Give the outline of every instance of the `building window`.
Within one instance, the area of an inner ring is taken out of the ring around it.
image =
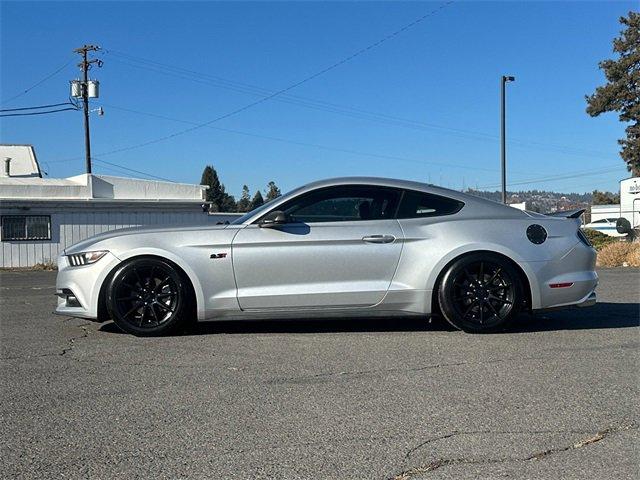
[[[51,240],[51,220],[49,215],[11,215],[9,216],[2,216],[2,241],[45,240]]]

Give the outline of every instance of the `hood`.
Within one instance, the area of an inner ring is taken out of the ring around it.
[[[75,253],[103,248],[99,243],[112,239],[130,235],[149,234],[163,234],[175,232],[183,233],[190,231],[204,231],[223,230],[229,226],[228,224],[216,225],[200,225],[159,226],[133,227],[113,230],[95,235],[65,248],[64,254]]]

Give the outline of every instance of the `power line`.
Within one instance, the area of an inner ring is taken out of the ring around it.
[[[519,185],[523,185],[539,183],[545,183],[553,181],[563,180],[587,176],[600,175],[611,172],[617,171],[621,168],[619,166],[614,168],[603,168],[580,173],[574,173],[543,177],[527,180],[515,182],[511,182],[507,185],[510,187]],[[489,185],[478,187],[482,190],[497,188],[501,185]]]
[[[0,106],[10,102],[19,97],[26,94],[30,91],[37,87],[60,72],[65,68],[73,62],[70,59],[61,66],[30,87],[19,93],[5,100],[0,101]]]
[[[118,164],[97,158],[94,156],[92,156],[92,160],[102,164],[104,164],[119,168],[127,171],[143,175],[148,177],[153,178],[164,181],[175,183],[175,181],[164,177],[158,176],[139,170],[134,169]]]
[[[497,169],[484,168],[465,165],[454,164],[447,162],[437,162],[425,161],[398,156],[373,153],[338,147],[329,146],[320,144],[303,142],[277,137],[232,129],[211,126],[206,127],[219,131],[268,140],[300,146],[310,147],[314,148],[351,154],[355,155],[416,163],[423,165],[431,165],[491,172],[496,172]],[[197,122],[180,119],[158,114],[141,111],[109,104],[104,104],[105,107],[132,113],[181,123],[197,125]],[[57,162],[73,160],[77,158],[75,158],[52,161]]]
[[[494,172],[496,169],[485,169],[478,167],[472,167],[448,163],[430,162],[423,161],[397,156],[362,152],[354,150],[309,143],[299,142],[286,139],[230,129],[210,126],[209,128],[220,131],[294,144],[358,155],[416,163],[457,168],[463,168],[469,170],[484,170]],[[601,167],[578,174],[574,173],[566,173],[558,175],[541,177],[515,182],[511,182],[508,186],[523,185],[535,183],[544,183],[552,181],[569,179],[573,178],[586,176],[599,175],[619,170],[619,167]],[[120,110],[132,113],[178,122],[191,124],[196,123],[162,115],[130,109],[113,105],[104,105],[113,109]],[[153,175],[146,172],[129,168],[119,164],[102,160],[97,161],[119,168],[154,178],[167,181],[173,181],[166,178]],[[55,163],[80,159],[81,157],[73,157],[71,158],[51,161],[51,163]],[[500,185],[490,185],[477,188],[482,190],[500,187]]]
[[[74,107],[70,108],[66,108],[40,112],[17,113],[9,114],[0,114],[0,117],[6,117],[25,116],[29,116],[42,115],[56,113],[60,112],[73,110],[77,112],[78,108]]]
[[[348,117],[360,119],[376,123],[390,125],[417,130],[434,130],[446,134],[464,138],[489,141],[499,139],[497,135],[485,132],[456,128],[438,124],[428,123],[364,109],[291,94],[281,94],[275,101],[311,109],[328,112]],[[106,53],[124,58],[137,63],[129,63],[112,57],[112,60],[127,66],[150,71],[179,78],[197,83],[216,86],[225,89],[255,96],[271,95],[273,90],[204,73],[186,69],[108,49]],[[577,156],[587,156],[595,158],[605,158],[607,153],[578,149],[567,146],[513,138],[508,143],[514,147],[535,149]]]
[[[0,109],[0,112],[12,112],[16,111],[35,110],[40,109],[58,107],[56,106],[70,105],[74,106],[76,105],[70,102],[63,102],[65,103],[61,103],[44,105],[29,107],[25,107],[10,109]]]
[[[479,167],[474,167],[441,162],[432,162],[417,160],[399,156],[371,153],[337,147],[328,146],[319,144],[302,142],[271,136],[213,126],[207,127],[219,131],[220,131],[296,145],[304,146],[356,155],[394,160],[407,162],[473,170],[494,172],[498,169],[487,169]],[[164,115],[137,110],[108,104],[104,105],[110,108],[140,115],[188,124],[198,124],[195,122],[171,117]],[[510,183],[510,185],[523,185],[532,183],[543,182],[572,178],[578,176],[584,176],[584,174],[566,173],[550,177],[547,176]],[[108,164],[117,167],[126,169],[141,174],[150,176],[164,180],[169,180],[161,177],[157,177],[142,171],[130,169],[119,164],[109,162]],[[617,168],[601,167],[592,173],[587,173],[587,175],[595,175],[617,170]],[[53,160],[49,163],[57,163],[77,160],[83,157],[71,157],[65,159]],[[481,189],[487,189],[499,187],[501,185],[490,185],[477,188]],[[522,172],[515,172],[522,174]]]
[[[140,148],[167,140],[194,131],[235,115],[267,101],[291,90],[333,70],[359,56],[368,52],[416,25],[453,3],[453,0],[450,0],[390,34],[375,42],[370,44],[350,55],[284,88],[225,114],[219,116],[211,120],[180,131],[137,144],[111,150],[100,154],[102,156],[111,155],[122,152]]]

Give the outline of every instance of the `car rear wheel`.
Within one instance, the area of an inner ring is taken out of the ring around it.
[[[522,287],[518,273],[509,262],[497,255],[485,254],[473,254],[455,261],[447,270],[440,284],[438,295],[439,306],[446,320],[455,327],[468,333],[486,333],[505,329],[518,313],[522,297]]]
[[[107,293],[107,307],[110,314],[117,326],[126,332],[141,336],[156,336],[169,333],[185,322],[188,311],[187,304],[187,290],[181,275],[170,263],[159,259],[142,258],[132,260],[122,265],[115,273],[110,283]]]

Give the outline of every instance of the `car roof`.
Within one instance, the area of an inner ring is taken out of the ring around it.
[[[528,216],[525,212],[494,201],[425,183],[407,180],[378,177],[350,176],[325,179],[312,182],[297,188],[270,202],[272,209],[294,197],[320,188],[344,185],[361,185],[378,186],[414,190],[441,196],[461,201],[466,205],[456,216],[469,217],[519,217]],[[261,216],[266,212],[262,211],[247,218],[243,223],[251,223]]]
[[[432,193],[457,199],[464,201],[467,197],[476,198],[457,191],[425,183],[415,181],[380,177],[351,176],[349,177],[342,177],[330,178],[312,182],[303,186],[299,189],[297,189],[297,193],[301,193],[319,188],[326,187],[344,185],[364,185],[383,186],[404,189],[408,189]]]
[[[339,177],[326,179],[312,182],[296,190],[295,193],[298,194],[319,188],[326,187],[344,185],[365,185],[382,186],[420,191],[459,200],[467,204],[473,204],[479,207],[502,210],[506,209],[511,212],[516,209],[495,201],[469,194],[431,184],[408,180],[396,179],[380,177],[350,176],[352,177]]]

